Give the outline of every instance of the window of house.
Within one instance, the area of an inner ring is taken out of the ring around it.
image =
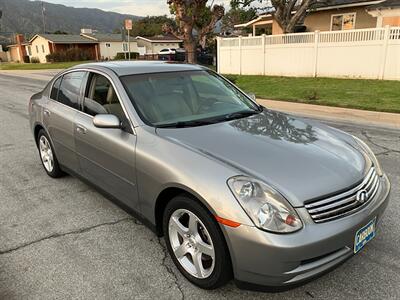
[[[32,53],[31,46],[27,46],[27,48],[28,56],[32,56]]]
[[[127,43],[123,43],[123,52],[128,52],[128,44]]]
[[[64,75],[62,79],[58,94],[57,101],[61,103],[76,109],[79,109],[79,102],[80,90],[83,79],[85,75],[85,72],[72,72]]]
[[[36,47],[36,53],[39,53],[39,48],[37,44]]]
[[[357,13],[348,13],[346,14],[340,14],[332,15],[331,20],[331,29],[332,31],[339,30],[350,30],[355,28],[356,14]]]
[[[110,43],[106,43],[105,45],[108,49],[109,47],[110,49],[111,45]]]
[[[45,53],[45,48],[43,44],[42,47],[42,52]]]

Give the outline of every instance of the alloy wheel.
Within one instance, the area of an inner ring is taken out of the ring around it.
[[[46,170],[50,173],[53,171],[54,167],[54,158],[51,146],[46,136],[42,135],[39,140],[39,149],[42,162]]]
[[[207,229],[198,217],[190,211],[185,209],[178,209],[170,217],[168,226],[169,238],[172,249],[175,256],[182,267],[191,275],[197,278],[202,279],[208,278],[213,272],[215,264],[215,252],[212,240]]]

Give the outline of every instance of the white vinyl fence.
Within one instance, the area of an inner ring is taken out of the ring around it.
[[[281,35],[229,38],[218,38],[217,45],[218,64],[217,68],[219,73],[230,74],[258,75],[297,76],[362,78],[400,80],[400,27],[391,27],[387,26],[383,28],[320,32],[287,34]]]

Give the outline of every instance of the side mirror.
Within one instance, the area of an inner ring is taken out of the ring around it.
[[[97,114],[93,119],[93,125],[98,128],[121,128],[121,123],[118,117],[114,115],[110,114]]]
[[[256,95],[253,93],[247,93],[248,97],[249,97],[254,101],[256,101]]]

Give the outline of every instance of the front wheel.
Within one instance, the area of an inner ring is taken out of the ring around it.
[[[214,289],[224,284],[230,280],[232,272],[229,253],[223,236],[218,225],[211,214],[200,204],[194,199],[185,195],[175,197],[169,202],[164,212],[163,225],[165,239],[168,250],[175,264],[182,274],[190,281],[201,288],[208,289]]]

